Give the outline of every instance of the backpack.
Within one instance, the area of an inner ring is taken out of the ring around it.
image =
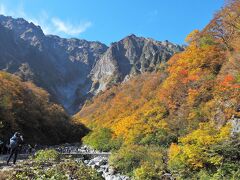
[[[17,147],[18,145],[18,141],[16,136],[13,136],[10,140],[10,148],[13,149]]]

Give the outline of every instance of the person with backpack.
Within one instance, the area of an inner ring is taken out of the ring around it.
[[[18,132],[16,132],[10,140],[10,153],[9,157],[7,161],[7,166],[9,163],[9,162],[13,155],[14,155],[13,164],[15,164],[17,159],[18,154],[20,150],[20,148],[23,143],[23,136]]]

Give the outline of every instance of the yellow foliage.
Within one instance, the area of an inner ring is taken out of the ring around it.
[[[222,128],[218,129],[217,128],[213,123],[200,123],[198,129],[189,134],[184,137],[180,138],[180,143],[179,145],[173,144],[170,146],[168,156],[170,165],[176,163],[175,161],[184,163],[184,164],[190,168],[195,169],[202,168],[206,163],[210,163],[214,165],[217,165],[221,164],[222,158],[220,155],[216,154],[212,154],[210,150],[212,146],[216,145],[220,143],[229,139],[230,135],[230,125],[223,126]]]
[[[193,41],[194,41],[198,38],[199,32],[200,34],[199,30],[194,30],[185,38],[185,42],[190,43]]]
[[[172,143],[169,148],[168,152],[168,156],[171,160],[172,159],[177,155],[180,153],[180,148],[176,143]]]
[[[234,110],[240,101],[240,82],[239,49],[240,39],[236,29],[231,39],[228,33],[229,27],[225,26],[227,22],[236,23],[225,16],[221,15],[217,22],[224,20],[224,32],[227,36],[223,37],[227,42],[221,39],[213,31],[222,29],[211,22],[211,26],[207,26],[203,31],[194,30],[186,39],[189,44],[183,52],[175,54],[167,63],[163,72],[153,73],[147,73],[137,76],[122,84],[111,88],[94,98],[91,103],[85,105],[81,112],[75,116],[79,121],[83,121],[88,125],[94,124],[94,128],[104,127],[108,127],[115,133],[117,137],[123,137],[125,144],[136,144],[168,146],[171,144],[169,151],[169,163],[178,166],[188,166],[189,169],[199,169],[204,167],[206,163],[214,165],[219,165],[222,159],[220,156],[209,153],[209,148],[228,139],[231,126],[224,126],[228,120],[232,115],[238,113]],[[234,16],[239,11],[233,8]],[[179,142],[179,144],[172,144],[172,142]]]

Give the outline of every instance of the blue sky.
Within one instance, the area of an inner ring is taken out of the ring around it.
[[[15,17],[22,17],[39,25],[40,25],[46,34],[55,34],[60,36],[69,38],[72,37],[94,41],[100,41],[108,45],[112,42],[117,41],[130,34],[136,34],[137,36],[141,36],[153,38],[157,40],[168,40],[176,43],[183,44],[186,35],[195,29],[202,29],[211,19],[216,11],[220,9],[224,4],[224,0],[0,0],[0,14],[9,15]]]

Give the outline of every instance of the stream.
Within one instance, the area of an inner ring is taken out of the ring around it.
[[[49,149],[52,148],[59,152],[64,158],[71,158],[75,160],[77,162],[82,162],[87,166],[96,169],[97,172],[100,173],[105,180],[129,180],[131,179],[127,176],[123,175],[118,172],[112,167],[109,164],[109,156],[112,154],[109,152],[102,152],[94,150],[89,147],[85,145],[75,144],[62,144],[64,145],[48,146],[42,147],[39,149],[45,149],[45,148]],[[8,156],[9,155],[1,155],[0,158],[0,169],[10,169],[13,167],[9,166],[6,166],[6,160]],[[18,162],[19,161],[23,161],[28,158],[28,154],[19,154]]]

